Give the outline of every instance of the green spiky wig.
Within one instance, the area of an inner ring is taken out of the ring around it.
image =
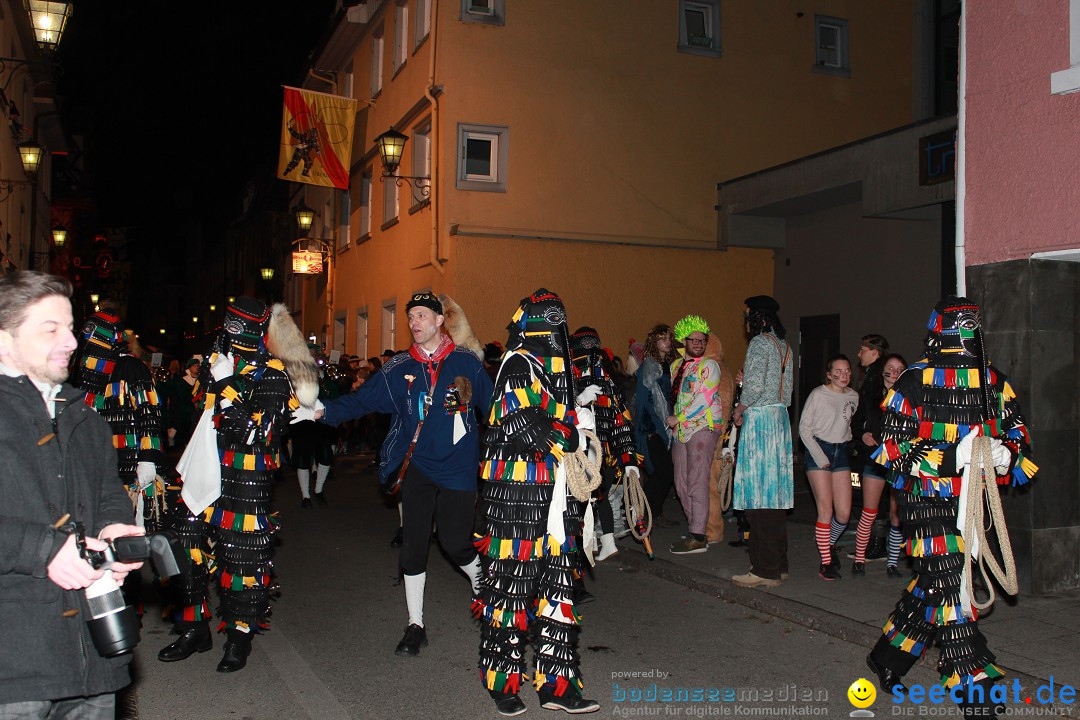
[[[687,315],[676,323],[674,327],[674,336],[677,341],[681,342],[690,334],[697,332],[701,332],[707,336],[710,332],[709,324],[700,315]]]

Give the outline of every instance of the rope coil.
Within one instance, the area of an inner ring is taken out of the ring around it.
[[[988,569],[1007,594],[1014,595],[1018,593],[1018,581],[1015,561],[1004,516],[997,484],[990,438],[981,436],[974,439],[972,446],[971,469],[971,481],[967,485],[967,511],[964,520],[964,537],[969,538],[977,537],[979,546],[977,567],[983,578],[988,580]],[[992,582],[985,582],[990,596],[984,603],[977,602],[972,588],[972,573],[964,573],[964,585],[973,607],[984,611],[994,603],[996,596]],[[987,530],[996,535],[1002,558],[1000,566],[987,541]],[[965,542],[964,567],[971,568],[971,542]],[[992,523],[987,527],[985,521],[985,512],[988,506]]]
[[[581,502],[589,502],[592,492],[601,485],[601,450],[600,442],[594,431],[579,429],[588,442],[573,452],[564,455],[563,460],[568,488],[573,496]],[[589,456],[586,450],[590,446],[596,447],[595,460]]]

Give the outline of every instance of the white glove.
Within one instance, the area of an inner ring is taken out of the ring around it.
[[[581,429],[595,431],[595,417],[593,412],[587,408],[583,407],[578,407],[576,411],[577,413],[577,422],[576,426]]]
[[[1009,448],[997,438],[991,438],[992,456],[996,470],[999,470],[998,475],[1004,475],[1012,461],[1012,454]]]
[[[305,421],[316,421],[316,413],[325,408],[321,400],[316,399],[314,407],[310,408],[302,406],[293,411],[290,424],[294,424]]]
[[[155,463],[147,461],[138,461],[136,468],[136,473],[140,489],[145,489],[154,483],[157,475]]]
[[[956,457],[957,471],[962,472],[963,468],[971,463],[973,441],[979,435],[975,432],[969,432],[956,446]],[[1011,461],[1011,451],[997,438],[989,437],[993,461],[996,468],[1003,467],[1007,468]]]
[[[640,471],[638,467],[634,466],[628,466],[623,470],[627,480],[640,480]]]
[[[211,367],[211,375],[215,381],[219,381],[230,376],[234,373],[233,359],[230,353],[226,355],[218,355]]]
[[[594,384],[590,384],[576,397],[576,404],[579,406],[585,406],[595,401],[603,393],[600,387]]]

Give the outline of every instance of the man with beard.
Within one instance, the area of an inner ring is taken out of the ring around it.
[[[674,325],[674,338],[685,345],[684,356],[676,359],[672,366],[671,412],[666,421],[674,436],[671,453],[674,466],[674,483],[688,521],[688,536],[670,546],[672,554],[693,554],[706,552],[708,548],[706,536],[710,501],[708,484],[714,451],[723,429],[724,415],[719,392],[720,382],[720,368],[716,361],[704,357],[710,329],[706,321],[698,315],[688,315]]]
[[[487,412],[491,395],[491,381],[475,352],[457,345],[450,335],[442,333],[446,324],[454,337],[472,336],[462,312],[450,299],[425,292],[414,294],[405,307],[413,342],[409,350],[395,355],[354,392],[329,402],[314,417],[332,425],[375,412],[391,414],[391,427],[381,451],[380,478],[395,493],[399,482],[403,525],[400,559],[406,595],[408,625],[394,653],[403,656],[417,656],[428,643],[423,614],[428,550],[433,518],[437,525],[439,543],[454,564],[468,576],[474,597],[478,589],[480,561],[472,542],[479,446],[477,413]]]

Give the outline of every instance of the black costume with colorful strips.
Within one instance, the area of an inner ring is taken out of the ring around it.
[[[907,553],[913,558],[914,575],[882,630],[883,634],[869,656],[871,661],[901,677],[936,639],[941,642],[940,676],[945,687],[992,680],[1003,675],[977,626],[977,609],[969,619],[961,610],[960,589],[964,560],[964,543],[957,525],[961,472],[956,466],[956,446],[969,432],[1000,439],[1012,457],[1008,473],[996,479],[999,485],[1025,485],[1038,469],[1031,460],[1030,441],[1014,392],[1005,376],[984,358],[979,307],[965,298],[948,298],[936,307],[929,319],[925,357],[907,368],[883,400],[883,442],[871,459],[887,468],[887,481],[896,491]]]
[[[485,482],[486,532],[476,543],[486,569],[473,608],[482,623],[479,669],[482,683],[494,695],[517,695],[526,676],[524,655],[532,627],[536,648],[534,684],[542,699],[582,692],[577,645],[579,616],[573,602],[572,574],[581,564],[578,542],[584,505],[569,494],[562,519],[566,539],[560,543],[547,530],[548,510],[552,500],[556,472],[564,454],[576,450],[578,442],[574,409],[575,385],[571,369],[565,311],[560,297],[542,288],[522,301],[509,326],[507,350],[496,380],[481,470]]]

